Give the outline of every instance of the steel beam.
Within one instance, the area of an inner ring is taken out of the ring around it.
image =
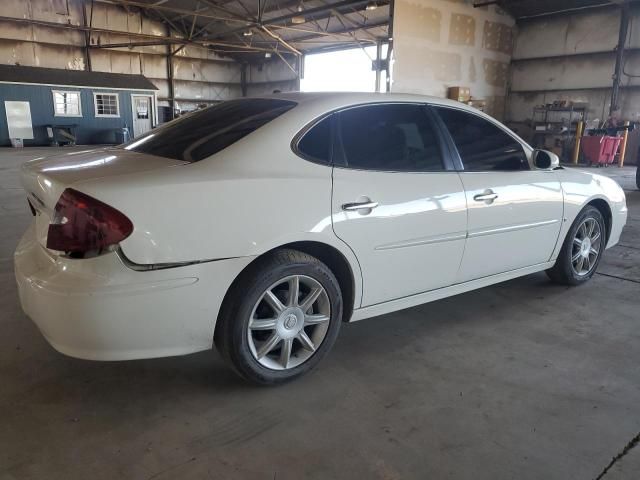
[[[185,9],[173,7],[169,7],[165,5],[156,3],[148,3],[131,0],[94,0],[101,3],[125,7],[132,6],[144,9],[168,12],[180,14],[184,17],[190,17],[196,15],[200,17],[228,22],[245,23],[246,19],[234,17],[227,17],[219,15],[215,15],[204,13],[200,11],[197,12]]]
[[[206,47],[211,46],[225,48],[241,49],[247,52],[255,51],[260,52],[272,52],[272,49],[266,48],[248,46],[241,43],[226,42],[206,40],[195,40],[181,39],[172,37],[170,41],[161,36],[148,34],[128,32],[108,29],[94,27],[90,29],[93,32],[114,34],[133,38],[148,39],[154,42],[159,42],[154,44],[164,44],[168,43],[189,45],[189,44],[201,47]],[[79,31],[89,31],[89,27],[79,25],[67,24],[38,20],[15,17],[0,16],[0,21],[12,22],[46,27]],[[124,42],[119,44],[106,44],[111,47],[116,46],[122,47],[135,46],[135,43],[128,42]],[[100,45],[91,45],[91,48],[100,48]]]
[[[86,3],[82,1],[82,6],[83,24],[87,29],[84,33],[85,43],[84,47],[85,57],[85,67],[87,71],[92,71],[91,57],[90,48],[90,40],[93,17],[93,8],[94,4],[93,0],[91,0],[89,19],[87,15]]]
[[[174,75],[173,60],[173,55],[172,48],[171,44],[167,44],[166,50],[167,48],[166,59],[165,57],[167,71],[168,89],[169,98],[168,99],[170,110],[170,120],[173,120],[175,117],[175,102],[174,98],[175,94]],[[168,25],[166,25],[166,33],[167,37],[171,37],[171,27]]]
[[[273,18],[263,19],[264,25],[268,27],[278,26],[289,22],[293,17],[300,16],[305,17],[307,22],[324,19],[333,16],[332,10],[337,10],[338,12],[348,14],[353,12],[343,11],[355,8],[361,10],[365,9],[369,1],[367,0],[345,0],[329,5],[308,9],[298,12],[291,13]],[[205,36],[202,38],[213,39],[222,38],[244,30],[248,27],[245,26],[236,28],[218,33],[214,35]],[[382,0],[378,6],[383,6],[387,4],[389,0]]]
[[[621,13],[620,17],[619,38],[618,45],[616,51],[616,60],[611,97],[610,116],[619,110],[619,95],[623,72],[625,49],[628,35],[630,19],[630,11],[629,2],[625,1],[620,7]]]

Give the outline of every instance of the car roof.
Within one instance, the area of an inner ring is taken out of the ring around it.
[[[454,106],[459,107],[465,105],[455,101],[439,97],[407,93],[384,93],[362,92],[283,92],[270,95],[262,95],[257,98],[272,98],[293,101],[301,105],[312,103],[323,103],[346,106],[365,103],[390,102],[415,102]]]
[[[450,107],[466,111],[480,116],[494,123],[498,123],[504,128],[496,119],[477,109],[460,102],[440,97],[406,93],[384,93],[362,92],[286,92],[267,95],[261,95],[245,98],[268,98],[296,102],[298,107],[293,110],[298,114],[307,115],[311,118],[321,114],[353,106],[367,104],[392,102],[407,103],[425,103],[433,105]]]
[[[287,123],[293,124],[295,129],[299,130],[300,125],[305,125],[325,114],[341,109],[359,105],[390,102],[407,103],[422,103],[459,109],[483,118],[506,131],[524,145],[531,149],[524,140],[495,118],[477,109],[457,101],[439,97],[407,93],[331,92],[287,92],[268,95],[261,95],[244,98],[248,100],[252,98],[273,99],[296,102],[297,106],[285,114],[280,121],[273,122],[274,124]]]

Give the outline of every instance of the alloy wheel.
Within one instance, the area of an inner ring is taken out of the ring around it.
[[[275,370],[284,370],[297,367],[313,356],[326,336],[329,326],[331,315],[330,301],[326,291],[320,283],[311,277],[303,275],[294,275],[283,278],[271,285],[260,297],[253,308],[247,331],[249,347],[254,359],[264,367]]]
[[[573,240],[571,262],[575,274],[581,277],[589,274],[595,266],[601,249],[602,241],[602,234],[599,222],[594,218],[586,218],[576,230],[576,234]]]

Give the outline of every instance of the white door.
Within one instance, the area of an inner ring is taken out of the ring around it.
[[[153,113],[152,108],[152,97],[147,95],[132,95],[133,121],[133,136],[137,137],[152,129],[152,117]]]
[[[338,113],[338,157],[333,172],[332,218],[335,234],[350,246],[359,261],[363,276],[363,307],[450,285],[454,282],[464,248],[467,218],[465,195],[459,176],[455,171],[444,169],[448,161],[443,154],[437,135],[424,106],[412,104],[384,104],[352,108]]]
[[[563,215],[563,198],[560,183],[555,172],[531,169],[527,156],[521,143],[499,126],[479,116],[454,109],[436,108],[451,136],[459,154],[464,169],[460,174],[466,194],[468,207],[468,238],[457,281],[462,282],[547,262],[550,258],[557,242]]]
[[[33,128],[29,101],[4,101],[7,121],[8,133],[10,139],[33,139]]]

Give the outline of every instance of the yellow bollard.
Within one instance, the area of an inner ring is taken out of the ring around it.
[[[629,133],[629,128],[625,129],[621,143],[620,150],[619,166],[621,169],[624,165],[624,161],[626,153],[628,139]],[[627,127],[631,126],[630,125],[630,122],[627,121],[623,124]]]
[[[572,162],[574,165],[578,165],[579,154],[580,152],[581,140],[584,128],[584,122],[579,120],[576,130],[576,139],[572,157]]]

